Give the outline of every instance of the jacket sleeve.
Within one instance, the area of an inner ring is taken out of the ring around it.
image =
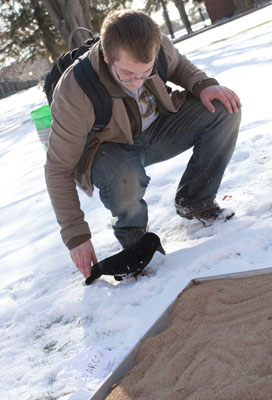
[[[45,166],[45,175],[48,192],[56,215],[57,220],[61,228],[61,235],[64,242],[69,249],[73,248],[82,243],[92,236],[88,225],[84,218],[84,214],[80,207],[80,203],[74,178],[76,167],[83,152],[87,137],[89,131],[94,122],[94,114],[92,105],[89,100],[85,102],[86,96],[76,83],[72,70],[70,69],[64,73],[55,90],[51,110],[53,121],[52,121],[47,158]]]
[[[168,79],[169,81],[186,89],[192,93],[197,97],[199,97],[200,92],[206,87],[219,84],[217,80],[207,76],[206,73],[198,68],[176,49],[170,40],[166,35],[163,35],[162,45],[166,56],[168,67]]]

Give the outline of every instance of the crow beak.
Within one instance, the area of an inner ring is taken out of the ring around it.
[[[157,249],[157,252],[158,250],[161,254],[165,255],[166,253],[161,244],[160,243]]]

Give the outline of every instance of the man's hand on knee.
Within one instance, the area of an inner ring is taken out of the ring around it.
[[[235,92],[228,88],[223,86],[217,85],[212,85],[202,90],[200,94],[200,99],[203,104],[209,111],[213,113],[215,112],[215,108],[211,101],[216,99],[223,103],[227,109],[229,113],[238,112],[238,109],[242,106],[239,98]]]
[[[89,240],[85,242],[76,247],[71,250],[70,251],[70,255],[74,263],[79,270],[83,275],[86,278],[90,276],[91,274],[91,265],[96,264],[97,260],[94,248],[92,243],[91,240]]]

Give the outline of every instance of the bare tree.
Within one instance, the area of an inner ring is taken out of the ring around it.
[[[148,13],[155,12],[156,12],[162,8],[163,8],[163,15],[165,22],[165,23],[172,38],[174,38],[173,28],[167,11],[167,5],[168,1],[166,0],[145,0],[145,9]],[[184,2],[189,1],[187,0],[173,0],[174,3],[180,15],[182,22],[188,33],[192,33],[191,25],[185,9]]]
[[[146,0],[144,7],[144,10],[149,14],[152,12],[156,12],[160,10],[162,7],[163,11],[163,17],[165,22],[166,28],[167,26],[168,31],[172,38],[174,38],[174,36],[173,27],[168,13],[167,6],[167,1],[165,0]]]
[[[166,24],[168,28],[168,30],[170,34],[172,39],[175,37],[172,25],[168,12],[166,2],[165,0],[160,0],[161,5],[163,9],[163,16]]]
[[[184,0],[173,0],[175,5],[177,8],[179,12],[182,22],[188,33],[192,33],[192,30],[190,22],[186,12],[184,4]]]
[[[79,27],[84,27],[93,31],[93,27],[91,21],[90,4],[89,0],[42,0],[45,7],[56,28],[60,33],[66,44],[68,45],[69,36],[71,32],[75,29]],[[88,33],[81,31],[77,31],[73,37],[73,41],[72,43],[73,47],[79,47],[85,39],[89,37]]]

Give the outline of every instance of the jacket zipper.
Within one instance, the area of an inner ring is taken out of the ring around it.
[[[139,107],[138,104],[135,99],[133,99],[136,104],[138,115],[140,123],[139,135],[137,136],[140,136],[142,132],[142,120],[141,115],[139,111]]]

